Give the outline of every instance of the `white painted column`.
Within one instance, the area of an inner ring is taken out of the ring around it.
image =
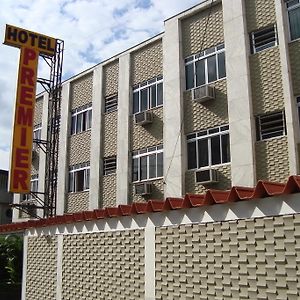
[[[93,114],[92,118],[91,145],[90,170],[90,181],[89,204],[89,210],[97,209],[99,207],[100,187],[100,177],[102,170],[102,166],[101,159],[102,155],[101,151],[102,129],[102,118],[103,96],[103,86],[102,81],[103,68],[101,64],[94,69],[93,76],[93,102],[92,106]]]
[[[289,39],[288,24],[286,6],[284,2],[280,0],[275,0],[276,15],[277,23],[277,28],[279,44],[281,67],[283,90],[284,97],[285,109],[287,132],[288,145],[289,163],[289,169],[291,175],[299,174],[299,160],[297,148],[297,144],[299,144],[300,140],[300,134],[297,111],[296,101],[293,92],[290,63],[288,43]]]
[[[63,254],[63,235],[57,235],[57,273],[56,292],[56,300],[61,300],[62,298],[62,272]]]
[[[23,237],[23,258],[22,275],[22,285],[21,300],[26,300],[26,284],[27,266],[28,248],[28,238],[27,233],[26,231]]]
[[[12,213],[12,220],[13,224],[15,222],[20,222],[25,220],[19,218],[20,210],[17,208],[13,208]],[[13,196],[13,204],[20,204],[22,195],[20,194],[18,194],[14,193]]]
[[[118,98],[118,128],[117,151],[117,175],[116,180],[117,184],[116,197],[116,205],[123,204],[127,204],[128,200],[128,183],[131,177],[130,175],[129,154],[129,123],[130,105],[131,101],[130,96],[130,54],[124,54],[119,59],[119,75]]]
[[[227,0],[222,2],[223,6],[224,33],[226,57],[227,89],[229,122],[230,131],[231,171],[232,185],[254,186],[256,181],[255,158],[255,125],[252,108],[251,86],[249,64],[249,36],[247,32],[245,9],[244,5],[244,0]]]
[[[182,56],[181,27],[181,22],[176,18],[165,21],[165,33],[163,39],[163,50],[164,102],[164,108],[163,119],[164,125],[163,129],[164,151],[164,179],[165,183],[164,190],[164,197],[181,197],[185,192],[185,167],[186,169],[185,159],[186,145],[184,136],[183,119],[184,114],[183,105],[184,68]]]
[[[64,84],[62,88],[61,111],[60,133],[59,136],[59,145],[58,168],[57,198],[56,211],[56,215],[62,215],[65,210],[66,192],[68,181],[68,170],[67,166],[68,154],[68,138],[69,134],[70,112],[70,82]]]

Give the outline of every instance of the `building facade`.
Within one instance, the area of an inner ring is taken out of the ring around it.
[[[12,210],[10,206],[13,202],[13,195],[10,193],[8,193],[8,171],[2,170],[0,170],[0,224],[6,224],[11,223],[12,219]]]
[[[180,197],[188,193],[201,193],[208,189],[229,189],[232,185],[254,186],[258,180],[285,181],[290,175],[299,173],[299,121],[298,112],[300,104],[300,0],[289,1],[275,0],[232,1],[209,0],[166,20],[164,32],[71,78],[63,83],[60,123],[57,214],[68,213],[108,207],[170,197]],[[48,108],[47,94],[42,94],[37,97],[34,125],[34,138],[46,139]],[[32,191],[43,191],[45,178],[45,153],[36,149],[33,156]],[[14,222],[27,216],[14,210]],[[23,202],[23,195],[14,195],[14,203]]]

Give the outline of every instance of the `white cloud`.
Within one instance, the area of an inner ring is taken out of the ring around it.
[[[70,76],[82,71],[158,33],[163,31],[163,20],[181,11],[199,3],[199,0],[124,0],[120,1],[112,0],[25,0],[2,0],[0,14],[0,28],[4,37],[5,24],[10,24],[48,35],[65,41],[65,47],[63,72]],[[16,81],[18,69],[19,50],[3,45],[0,50],[0,168],[8,169],[8,150],[10,146],[10,140],[13,115],[13,107],[15,100]],[[46,72],[45,67],[39,67],[40,75]]]

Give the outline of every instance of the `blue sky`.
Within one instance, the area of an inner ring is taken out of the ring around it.
[[[4,40],[5,24],[9,24],[24,28],[64,40],[65,47],[63,71],[65,79],[90,67],[154,35],[163,31],[163,20],[201,2],[193,0],[124,0],[120,1],[112,0],[21,0],[1,0],[0,19],[0,26]],[[0,52],[0,169],[9,169],[9,156],[11,140],[11,133],[18,67],[19,49],[1,45]],[[46,74],[46,66],[40,65],[38,77],[41,77]]]

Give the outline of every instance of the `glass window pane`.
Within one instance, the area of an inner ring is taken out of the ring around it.
[[[140,160],[140,180],[148,179],[147,178],[147,156],[143,156],[145,157],[141,157]]]
[[[76,133],[78,133],[82,131],[82,115],[81,113],[77,115],[77,120],[76,129]]]
[[[188,160],[188,169],[193,169],[197,168],[196,150],[196,143],[195,141],[187,144]]]
[[[92,110],[89,110],[88,113],[88,118],[87,129],[90,129],[91,128],[92,120]]]
[[[196,62],[196,86],[199,86],[205,84],[205,60],[201,60]]]
[[[85,184],[85,189],[89,189],[90,177],[90,169],[86,169],[86,173]]]
[[[159,83],[157,86],[157,106],[162,105],[163,103],[163,83]]]
[[[74,191],[73,180],[74,176],[72,175],[74,175],[72,171],[70,174],[69,172],[69,192],[73,192]]]
[[[211,82],[217,80],[216,67],[216,55],[214,55],[212,56],[207,58],[208,77],[208,82]]]
[[[212,154],[211,160],[212,165],[219,164],[221,163],[220,143],[220,136],[216,136],[211,138],[211,156]]]
[[[82,125],[83,123],[82,127],[82,131],[86,131],[87,127],[87,111],[86,111],[80,115],[82,115]]]
[[[133,160],[132,171],[133,172],[132,177],[132,181],[137,181],[139,180],[138,173],[138,158],[134,158]]]
[[[139,113],[139,92],[137,91],[138,92],[134,92],[133,95],[133,114],[137,113],[138,111]]]
[[[221,136],[222,150],[222,163],[230,162],[230,150],[229,135],[227,134]]]
[[[153,85],[153,87],[152,85],[150,89],[151,93],[151,108],[155,107],[157,106],[156,97],[156,85]]]
[[[186,75],[186,88],[187,90],[193,88],[194,88],[194,65],[192,64],[188,64],[190,65],[186,65],[185,69]]]
[[[154,154],[149,156],[149,178],[154,178],[158,177],[156,175],[156,155]]]
[[[76,192],[81,191],[83,191],[84,187],[84,170],[79,170],[81,171],[78,171],[74,173],[76,181]]]
[[[71,134],[75,134],[76,132],[76,116],[72,116],[71,125]]]
[[[148,90],[147,88],[142,90],[141,91],[141,111],[144,111],[148,109]]]
[[[223,78],[226,77],[225,59],[225,52],[221,52],[223,53],[218,54],[218,66],[219,78]]]
[[[163,175],[163,152],[159,153],[157,155],[157,177],[162,177]]]
[[[300,38],[300,7],[297,8],[290,11],[289,12],[289,21],[290,25],[291,39],[293,40],[299,38]]]
[[[199,168],[210,165],[209,164],[208,155],[208,139],[202,139],[198,140],[198,154]]]

